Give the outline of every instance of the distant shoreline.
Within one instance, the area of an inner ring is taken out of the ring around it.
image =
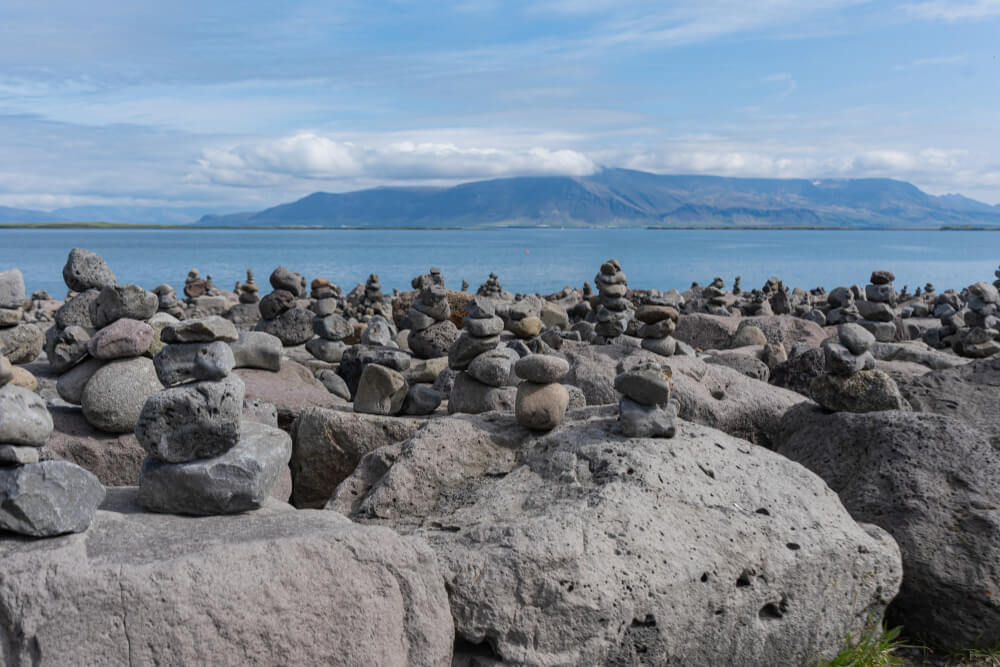
[[[567,231],[590,230],[633,230],[642,229],[654,231],[852,231],[856,232],[873,231],[907,232],[918,231],[1000,231],[1000,226],[885,227],[789,226],[746,225],[738,226],[713,225],[705,226],[653,226],[649,225],[627,226],[574,226],[570,227],[517,225],[473,227],[433,226],[393,226],[375,227],[353,226],[267,225],[247,225],[147,224],[94,222],[52,222],[48,223],[0,223],[0,229],[125,229],[192,230],[275,230],[298,231],[462,231],[475,232],[505,230],[560,230]]]

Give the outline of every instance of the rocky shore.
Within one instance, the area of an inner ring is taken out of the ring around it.
[[[802,290],[774,278],[752,290],[719,278],[681,290],[630,284],[619,261],[607,260],[588,283],[549,295],[508,293],[495,274],[476,290],[453,289],[437,267],[413,279],[410,290],[385,292],[376,273],[354,288],[278,266],[259,285],[252,270],[230,292],[192,268],[181,295],[169,286],[122,285],[102,257],[77,247],[62,268],[67,294],[30,293],[16,267],[0,271],[0,664],[329,665],[816,665],[881,620],[937,654],[1000,647],[1000,278],[940,291],[932,285],[896,290],[893,273],[878,267],[859,284]]]

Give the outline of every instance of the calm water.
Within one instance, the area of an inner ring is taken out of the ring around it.
[[[319,274],[348,289],[377,271],[385,290],[408,289],[412,277],[440,265],[449,287],[458,289],[464,277],[474,291],[493,270],[506,290],[551,292],[592,279],[603,260],[618,258],[632,287],[687,288],[693,280],[705,284],[718,274],[730,285],[734,276],[741,275],[743,288],[758,287],[774,274],[790,285],[807,288],[866,282],[872,269],[889,269],[897,275],[897,288],[933,282],[939,289],[965,286],[979,280],[991,281],[1000,259],[1000,232],[754,231],[564,230],[422,231],[266,230],[0,230],[0,270],[17,266],[24,273],[29,293],[41,288],[60,298],[66,293],[60,272],[70,248],[83,246],[104,256],[120,281],[151,287],[166,281],[180,290],[189,268],[197,267],[203,276],[209,273],[217,285],[231,289],[236,280],[244,280],[246,268],[254,268],[258,284],[266,285],[269,272],[280,263],[311,278]]]

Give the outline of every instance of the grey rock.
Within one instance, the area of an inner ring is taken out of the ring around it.
[[[285,347],[303,344],[313,336],[313,315],[310,311],[299,308],[293,308],[280,314],[274,319],[269,320],[265,319],[260,321],[256,326],[256,330],[271,334],[279,339]]]
[[[449,320],[442,320],[420,331],[411,331],[408,337],[408,346],[416,357],[426,359],[441,357],[447,355],[451,347],[460,336],[460,330]]]
[[[354,398],[354,412],[385,415],[395,415],[401,411],[407,395],[408,385],[402,374],[397,371],[375,364],[365,365]]]
[[[218,316],[210,316],[201,318],[185,320],[165,327],[162,332],[161,337],[164,343],[194,343],[220,341],[231,342],[238,340],[238,333],[232,321]]]
[[[93,521],[97,508],[105,498],[105,489],[93,474],[74,464],[62,461],[46,461],[9,468],[0,468],[0,529],[35,537],[46,537],[86,531]]]
[[[510,386],[516,385],[518,377],[513,371],[515,363],[519,358],[516,352],[509,348],[501,347],[478,355],[469,365],[466,371],[471,377],[484,384],[495,387]]]
[[[504,323],[502,319],[498,317],[480,318],[467,317],[463,320],[463,330],[468,332],[471,336],[483,337],[499,335],[504,329]]]
[[[45,335],[41,328],[34,324],[23,322],[15,327],[0,329],[0,349],[12,364],[18,365],[30,363],[38,358],[44,349]]]
[[[466,372],[459,372],[455,377],[449,397],[448,409],[449,413],[465,413],[474,414],[497,410],[512,412],[515,406],[517,391],[515,387],[494,387],[482,383],[476,380]]]
[[[858,320],[857,324],[861,326],[871,333],[878,342],[891,342],[895,340],[897,328],[895,322],[884,322],[868,320]]]
[[[669,369],[665,372],[663,368],[652,362],[645,362],[615,377],[614,384],[615,389],[639,404],[648,406],[659,405],[666,405],[671,396],[672,381]]]
[[[220,340],[209,343],[185,343],[166,345],[153,359],[158,378],[163,385],[168,387],[194,380],[214,381],[221,380],[231,374],[236,365],[235,356],[230,345]]]
[[[424,384],[418,384],[410,386],[403,405],[402,414],[415,416],[428,415],[436,411],[443,401],[444,394],[428,385]]]
[[[62,276],[69,289],[79,292],[91,289],[101,289],[106,286],[115,284],[116,280],[113,273],[103,259],[95,253],[81,248],[74,248],[70,252],[66,263],[62,271]]]
[[[53,371],[60,374],[64,373],[81,361],[88,355],[88,344],[90,340],[90,335],[85,329],[74,325],[62,330],[55,326],[47,329],[45,346],[46,356]]]
[[[92,374],[83,389],[80,402],[87,421],[97,429],[110,433],[127,433],[134,430],[146,400],[162,388],[151,359],[143,356],[129,359],[115,360],[103,365]]]
[[[861,355],[871,350],[876,341],[875,336],[870,332],[860,325],[856,323],[845,323],[838,326],[838,336],[840,343],[848,349],[852,355]]]
[[[272,287],[276,290],[284,290],[289,292],[296,296],[304,296],[305,292],[302,286],[304,282],[301,275],[293,272],[283,266],[279,266],[270,274],[269,281]]]
[[[677,352],[678,341],[672,337],[655,339],[643,339],[641,345],[642,349],[652,352],[661,356],[668,357],[672,356]]]
[[[408,353],[394,348],[359,345],[354,345],[345,352],[338,367],[338,373],[345,381],[352,392],[352,395],[356,393],[359,381],[365,367],[370,364],[380,365],[402,373],[410,367],[411,358]]]
[[[826,369],[836,376],[846,377],[863,370],[874,368],[874,360],[871,354],[867,352],[860,354],[852,354],[848,348],[837,343],[827,342],[823,347]]]
[[[910,406],[901,395],[898,387],[894,380],[880,370],[862,370],[849,376],[827,375],[818,376],[810,383],[810,397],[829,411],[866,412],[889,410],[909,410]]]
[[[421,331],[431,326],[437,322],[434,318],[413,308],[407,312],[405,324],[409,326],[404,326],[412,331]]]
[[[389,346],[393,342],[394,330],[386,318],[380,315],[375,315],[368,320],[367,327],[361,336],[361,343],[366,345]]]
[[[1000,583],[996,554],[1000,552],[1000,491],[995,481],[1000,477],[1000,466],[995,449],[983,434],[949,416],[893,411],[858,414],[843,412],[832,414],[804,406],[788,411],[775,451],[819,474],[857,520],[877,524],[892,534],[902,551],[903,585],[887,612],[887,626],[904,625],[908,638],[946,651],[993,646],[1000,642],[1000,605],[982,592],[996,590]]]
[[[139,503],[149,511],[179,514],[200,515],[232,514],[258,508],[267,499],[272,486],[276,483],[283,468],[288,465],[291,454],[291,437],[280,429],[252,422],[244,422],[240,430],[242,434],[237,444],[219,456],[182,463],[167,463],[150,456],[143,465],[139,485]]]
[[[734,370],[750,378],[763,382],[767,382],[770,375],[770,371],[766,363],[755,357],[747,354],[739,353],[721,353],[716,355],[708,356],[704,359],[705,363],[725,366]]]
[[[892,284],[868,284],[865,288],[866,299],[871,302],[892,303],[895,299],[895,293]]]
[[[316,377],[330,393],[347,401],[351,401],[351,393],[345,381],[334,371],[330,369],[324,369],[316,372]]]
[[[140,356],[146,353],[154,342],[154,331],[152,327],[144,322],[128,318],[122,318],[116,320],[96,333],[87,343],[87,350],[91,356],[98,359],[107,360]]]
[[[253,422],[273,427],[278,427],[278,411],[274,404],[268,402],[255,399],[244,399],[243,404],[242,417],[243,421]]]
[[[40,459],[38,447],[8,445],[6,444],[0,444],[0,466],[11,465],[19,465],[37,463]]]
[[[336,314],[331,314],[324,317],[318,317],[313,320],[313,329],[316,335],[324,339],[332,341],[339,341],[353,335],[353,328],[349,321],[340,315]]]
[[[13,366],[7,358],[2,354],[2,350],[0,350],[0,388],[14,379],[15,373]]]
[[[515,363],[515,371],[518,377],[531,382],[542,384],[561,382],[569,372],[569,363],[563,358],[551,355],[532,354],[521,358]]]
[[[59,377],[56,386],[58,395],[65,401],[74,405],[81,405],[84,388],[91,377],[105,362],[95,359],[87,359],[71,368]]]
[[[1000,359],[976,360],[957,367],[938,370],[901,382],[898,387],[903,396],[915,411],[929,412],[953,417],[985,433],[995,447],[1000,449],[1000,416],[996,409],[1000,396]]]
[[[153,293],[142,288],[137,285],[108,285],[102,288],[96,299],[89,303],[90,318],[95,328],[100,329],[120,319],[125,318],[143,321],[147,320],[157,312],[158,306],[158,297]]]
[[[42,447],[53,430],[53,422],[45,403],[41,397],[28,389],[11,384],[0,387],[0,444],[36,447]]]
[[[151,456],[164,462],[181,463],[204,458],[216,457],[234,447],[240,441],[240,428],[245,388],[243,381],[234,375],[217,382],[203,381],[166,389],[150,397],[145,403],[135,429],[136,436],[140,444]]]
[[[23,276],[20,270],[14,269],[0,271],[0,308],[7,309],[19,309],[23,307],[25,299],[25,286]]]
[[[449,665],[455,631],[442,578],[430,549],[419,539],[401,537],[389,529],[355,525],[334,512],[294,512],[289,506],[271,502],[254,513],[239,516],[192,518],[144,513],[135,503],[135,489],[111,490],[91,529],[82,535],[43,541],[0,540],[0,558],[4,565],[4,586],[0,594],[0,607],[9,611],[4,658],[9,665],[44,663],[57,665],[187,665],[286,664],[348,666],[373,665]],[[283,613],[260,614],[261,604]],[[59,586],[52,586],[52,573],[57,571]]]
[[[23,311],[19,308],[0,308],[0,328],[6,328],[14,326],[21,322],[23,318]]]
[[[863,319],[884,322],[891,322],[895,316],[895,312],[889,304],[883,302],[867,301],[858,301],[856,304],[857,309]]]
[[[562,423],[569,404],[570,396],[564,385],[555,382],[542,384],[529,381],[524,381],[518,385],[515,400],[515,415],[519,424],[533,430],[540,431],[549,431]]]
[[[291,292],[282,289],[278,289],[264,296],[260,301],[258,305],[262,318],[269,320],[277,318],[280,314],[289,310],[295,307],[295,295]]]
[[[677,401],[668,401],[666,405],[642,405],[623,395],[619,403],[619,419],[623,433],[629,437],[654,438],[673,438],[676,433],[676,421],[678,409]]]
[[[481,338],[472,336],[467,333],[462,333],[448,351],[449,367],[455,370],[465,370],[478,355],[496,348],[500,342],[499,336],[493,336]]]
[[[477,296],[466,303],[464,308],[467,317],[475,319],[487,319],[496,316],[496,301],[487,297]]]
[[[235,368],[252,368],[277,372],[281,369],[283,350],[283,346],[281,340],[274,336],[264,332],[240,332],[238,339],[230,344],[235,360]]]

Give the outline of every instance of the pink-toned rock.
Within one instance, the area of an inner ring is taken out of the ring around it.
[[[246,386],[245,399],[250,400],[256,399],[274,404],[278,411],[279,426],[287,429],[296,416],[306,409],[312,407],[330,408],[350,405],[350,403],[332,394],[316,379],[308,368],[294,361],[285,360],[279,372],[274,372],[257,369],[241,368],[234,371],[244,382]]]
[[[88,342],[88,350],[91,356],[104,360],[141,356],[149,349],[153,342],[154,336],[153,328],[144,322],[132,319],[123,318],[115,321],[97,332]]]

